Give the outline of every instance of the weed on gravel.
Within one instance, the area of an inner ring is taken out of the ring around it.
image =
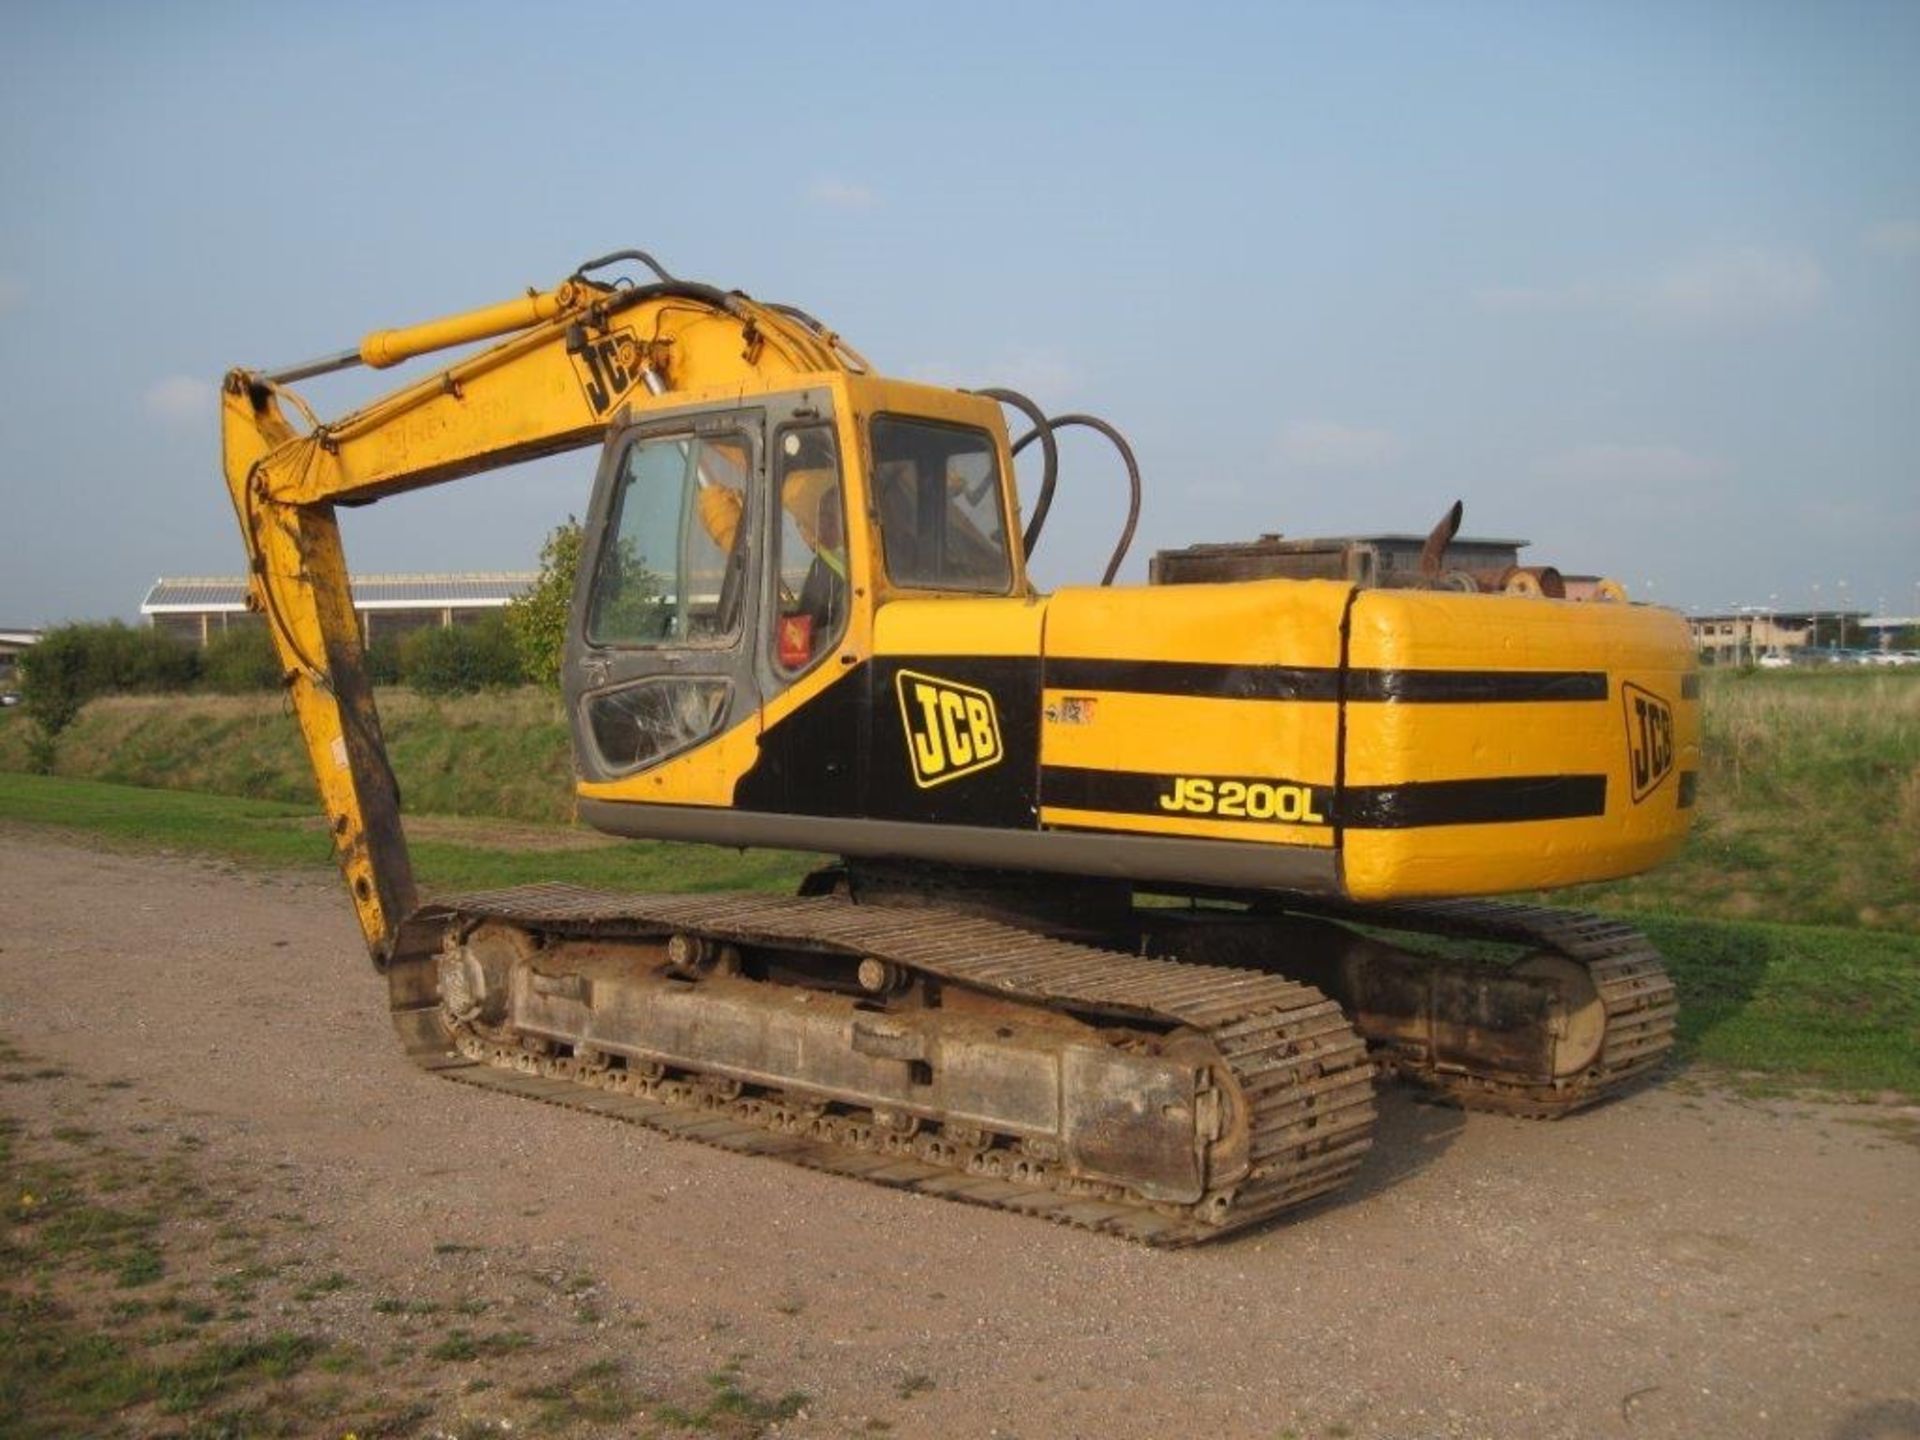
[[[54,1440],[147,1435],[193,1440],[319,1435],[374,1440],[435,1436],[704,1436],[751,1440],[801,1410],[801,1394],[763,1395],[746,1383],[738,1356],[708,1374],[651,1373],[633,1347],[646,1324],[578,1268],[500,1267],[483,1296],[464,1261],[481,1247],[453,1241],[425,1248],[408,1270],[379,1274],[332,1249],[326,1231],[285,1203],[289,1196],[224,1160],[206,1136],[184,1145],[164,1125],[74,1121],[76,1103],[104,1109],[103,1089],[0,1043],[0,1063],[38,1078],[0,1097],[0,1440]]]
[[[777,1398],[766,1398],[746,1388],[742,1380],[741,1361],[737,1356],[706,1377],[708,1393],[697,1406],[670,1404],[655,1407],[654,1418],[665,1424],[705,1434],[716,1434],[741,1440],[762,1434],[769,1425],[801,1414],[809,1398],[802,1392],[790,1392]]]

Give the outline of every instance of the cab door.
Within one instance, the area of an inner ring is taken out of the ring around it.
[[[606,445],[584,531],[563,676],[578,771],[585,782],[613,782],[693,757],[703,745],[743,727],[757,728],[761,696],[756,658],[764,574],[753,538],[765,519],[766,415],[757,407],[680,412],[650,417],[615,434]],[[726,776],[684,763],[672,766],[676,784],[656,798],[669,802],[727,804]]]
[[[833,816],[862,814],[872,716],[871,674],[858,658],[860,631],[855,618],[864,590],[856,581],[848,535],[850,462],[831,390],[820,387],[767,398],[764,409],[768,450],[764,491],[760,636],[756,651],[763,726],[756,755],[735,786],[732,803],[740,810],[767,814]]]

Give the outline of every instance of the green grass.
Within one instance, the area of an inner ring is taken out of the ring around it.
[[[655,1418],[666,1424],[688,1430],[736,1435],[757,1435],[774,1422],[795,1417],[806,1404],[808,1397],[802,1392],[790,1392],[777,1398],[762,1397],[742,1384],[739,1359],[733,1359],[706,1378],[708,1393],[698,1405],[664,1405],[654,1409]]]
[[[428,1351],[429,1358],[445,1362],[464,1362],[507,1355],[531,1345],[533,1337],[522,1331],[498,1332],[486,1335],[476,1335],[465,1329],[456,1328]]]
[[[1697,915],[1874,927],[1920,933],[1920,671],[1710,673],[1703,688],[1703,765],[1695,830],[1681,856],[1644,876],[1568,894],[1560,902]]]
[[[562,1432],[583,1425],[610,1426],[629,1420],[649,1403],[650,1395],[626,1379],[618,1361],[604,1360],[581,1367],[559,1381],[522,1388],[517,1396],[540,1403],[533,1427],[540,1433]]]
[[[23,1153],[21,1123],[10,1116],[0,1121],[0,1197],[5,1199],[4,1291],[0,1293],[0,1437],[53,1437],[93,1431],[86,1423],[141,1405],[169,1415],[196,1414],[219,1398],[296,1375],[324,1348],[315,1338],[285,1331],[261,1336],[196,1338],[192,1308],[173,1292],[154,1298],[120,1293],[154,1286],[168,1270],[163,1258],[165,1215],[192,1213],[202,1189],[167,1161],[137,1161],[101,1152],[56,1161]],[[134,1339],[117,1329],[156,1319],[164,1323]]]
[[[1852,928],[1636,916],[1664,956],[1680,993],[1678,1055],[1777,1081],[1851,1093],[1894,1091],[1920,1097],[1920,937]]]
[[[172,1360],[155,1360],[118,1336],[84,1328],[70,1310],[39,1292],[0,1299],[0,1406],[6,1411],[0,1434],[51,1437],[75,1434],[71,1422],[102,1417],[140,1405],[153,1405],[167,1415],[193,1414],[227,1393],[299,1374],[322,1346],[310,1337],[282,1332],[260,1340],[207,1342]]]
[[[125,843],[210,854],[266,866],[330,865],[331,845],[310,806],[0,771],[0,819],[81,830]],[[812,863],[809,858],[770,850],[743,854],[709,847],[646,841],[586,849],[510,849],[452,840],[421,839],[410,845],[417,880],[427,892],[463,891],[550,880],[626,890],[792,889]],[[572,832],[552,826],[556,839]]]

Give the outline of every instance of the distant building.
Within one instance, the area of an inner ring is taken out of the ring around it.
[[[1868,632],[1863,628],[1864,612],[1848,611],[1775,612],[1764,607],[1744,607],[1733,611],[1687,617],[1697,651],[1704,662],[1712,664],[1752,663],[1767,654],[1786,654],[1809,647],[1859,646],[1865,642]]]
[[[448,627],[471,622],[500,609],[529,588],[539,576],[532,572],[478,572],[453,574],[365,575],[351,580],[355,606],[367,644],[428,627]],[[228,630],[265,623],[263,617],[247,609],[248,582],[242,577],[158,578],[140,607],[147,625],[202,646]]]
[[[16,681],[16,664],[19,656],[41,638],[41,632],[33,629],[0,629],[0,689],[12,689]]]
[[[1892,648],[1900,641],[1903,634],[1920,630],[1920,616],[1902,616],[1881,615],[1863,617],[1859,623],[1863,635],[1871,638],[1871,646],[1882,650]]]

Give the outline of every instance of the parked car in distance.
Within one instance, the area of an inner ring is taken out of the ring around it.
[[[1794,663],[1790,656],[1782,653],[1768,653],[1759,657],[1758,664],[1761,668],[1774,669],[1790,668]]]
[[[17,692],[12,691],[0,692],[0,708],[10,707],[18,705],[22,702],[23,697]]]

